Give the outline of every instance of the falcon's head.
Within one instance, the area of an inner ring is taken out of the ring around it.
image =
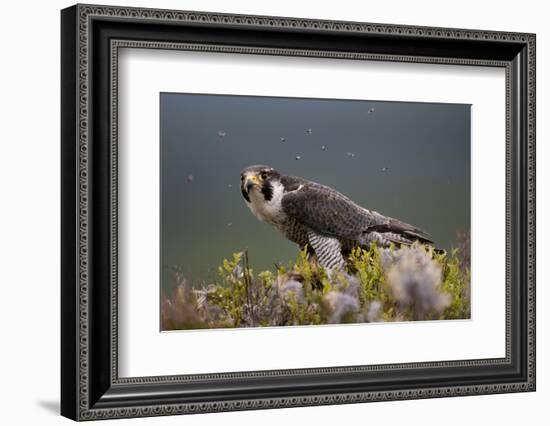
[[[263,165],[255,165],[245,168],[241,173],[241,192],[247,203],[271,203],[276,192],[283,189],[280,173],[271,167]]]

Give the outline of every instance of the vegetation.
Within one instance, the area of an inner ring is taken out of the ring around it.
[[[463,319],[470,317],[470,297],[469,242],[465,233],[458,248],[449,253],[439,252],[430,247],[416,244],[410,247],[381,249],[374,245],[368,250],[357,248],[350,253],[347,272],[327,272],[308,256],[306,250],[300,251],[297,260],[284,266],[277,265],[275,271],[264,271],[257,274],[249,267],[247,252],[234,253],[231,259],[225,259],[219,269],[219,281],[200,289],[193,288],[181,273],[175,272],[176,287],[172,295],[163,295],[161,303],[162,330],[329,324],[423,320]]]

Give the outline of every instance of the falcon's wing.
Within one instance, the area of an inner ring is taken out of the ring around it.
[[[287,215],[292,217],[318,234],[331,237],[352,239],[356,239],[359,234],[365,231],[371,226],[383,225],[387,220],[384,216],[361,207],[342,194],[329,187],[311,182],[307,182],[296,189],[285,194],[282,199],[282,208]]]
[[[361,234],[375,232],[389,236],[393,235],[402,236],[406,241],[401,240],[400,243],[417,240],[428,243],[432,243],[428,234],[420,229],[396,219],[384,216],[375,211],[368,210],[358,205],[342,194],[329,187],[312,182],[308,182],[301,185],[298,189],[286,193],[282,199],[282,206],[284,211],[288,216],[292,217],[318,234],[331,237],[356,240]]]
[[[382,224],[372,226],[368,228],[368,232],[375,232],[381,234],[389,241],[399,244],[410,244],[416,240],[417,240],[423,243],[432,244],[434,243],[429,234],[422,230],[413,226],[393,218],[387,218],[386,222]]]

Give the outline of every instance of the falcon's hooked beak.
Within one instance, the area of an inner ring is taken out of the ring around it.
[[[247,192],[251,192],[250,191],[254,186],[261,187],[261,183],[257,175],[253,174],[255,175],[246,175],[245,178],[243,185]]]
[[[250,203],[250,198],[249,194],[254,187],[261,188],[261,184],[260,179],[256,173],[249,172],[241,174],[241,190],[242,194],[246,201]]]

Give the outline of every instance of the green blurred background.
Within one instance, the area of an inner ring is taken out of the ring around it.
[[[248,249],[251,266],[256,272],[274,268],[274,263],[296,259],[298,249],[273,227],[257,220],[246,206],[239,189],[239,172],[250,164],[267,164],[286,174],[296,175],[328,185],[345,194],[362,206],[405,221],[429,231],[439,248],[450,249],[457,245],[457,231],[470,230],[470,105],[397,102],[160,93],[161,203],[161,281],[163,290],[169,292],[173,285],[173,272],[180,269],[196,287],[217,279],[217,266],[234,252]]]

